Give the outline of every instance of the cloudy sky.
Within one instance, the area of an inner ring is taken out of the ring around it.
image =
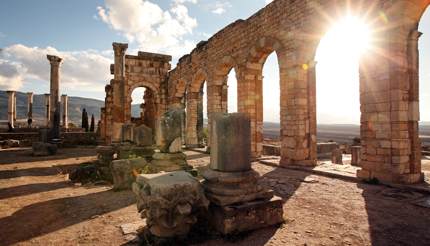
[[[77,0],[69,1],[47,0],[28,1],[24,0],[1,0],[0,6],[0,90],[12,89],[22,91],[33,91],[38,94],[49,92],[49,64],[46,58],[47,53],[60,55],[65,60],[61,72],[61,93],[73,96],[80,96],[100,99],[104,99],[104,87],[111,78],[108,65],[112,62],[112,42],[129,42],[128,53],[133,54],[140,50],[170,54],[174,57],[173,66],[179,57],[191,51],[199,41],[206,40],[220,29],[239,18],[245,19],[267,4],[269,0],[89,0]],[[340,49],[335,45],[322,45],[318,61],[319,71],[317,81],[318,89],[318,111],[319,123],[359,123],[358,83],[355,63],[335,64],[333,57],[343,59],[347,50],[352,47],[343,47],[346,52],[337,52],[334,57],[330,49]],[[277,61],[275,55],[271,55],[264,68],[264,117],[266,121],[279,121],[279,94]],[[430,104],[430,73],[423,71],[430,66],[430,47],[423,44],[430,43],[430,39],[424,30],[430,30],[430,14],[426,14],[423,18],[420,28],[424,33],[420,43],[421,55],[421,115],[422,120],[430,120],[430,113],[423,110],[424,104]],[[329,83],[340,89],[335,93],[325,89]],[[231,93],[230,108],[234,112],[235,93]],[[236,85],[232,74],[228,82],[232,89]],[[334,43],[338,36],[334,35],[328,42]],[[335,73],[340,69],[345,73]],[[325,54],[332,54],[330,58]]]

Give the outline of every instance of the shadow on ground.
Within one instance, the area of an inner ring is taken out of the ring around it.
[[[70,187],[71,183],[72,182],[66,181],[61,181],[63,182],[45,183],[41,183],[29,184],[18,186],[11,187],[0,189],[0,200],[5,199],[22,196],[34,194],[44,192]]]
[[[36,237],[59,230],[78,223],[91,219],[93,216],[105,214],[128,206],[136,202],[130,191],[116,192],[110,190],[81,196],[56,199],[33,204],[22,208],[10,216],[0,219],[0,240],[3,245],[12,245]],[[28,218],[33,218],[29,224]]]
[[[356,185],[363,190],[363,196],[365,200],[365,207],[368,215],[369,229],[372,245],[380,246],[389,245],[429,245],[430,241],[430,208],[421,207],[413,204],[426,197],[427,195],[407,190],[402,190],[388,187],[381,185],[373,185],[360,183]]]

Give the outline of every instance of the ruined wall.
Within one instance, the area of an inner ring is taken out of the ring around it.
[[[154,127],[156,119],[166,111],[167,103],[167,80],[168,72],[171,68],[170,64],[171,56],[144,52],[139,52],[137,56],[126,55],[126,50],[129,45],[114,43],[113,45],[115,53],[115,62],[111,67],[111,72],[115,77],[106,88],[105,106],[103,110],[103,118],[101,124],[101,137],[106,143],[119,142],[122,125],[132,123],[131,114],[131,104],[132,100],[131,95],[134,89],[139,87],[143,87],[152,92],[153,98],[150,111],[153,119],[146,119],[153,124],[149,127]]]
[[[238,83],[238,110],[249,115],[251,119],[252,151],[254,158],[262,154],[262,125],[263,115],[262,92],[262,67],[269,54],[275,51],[278,58],[280,74],[281,122],[281,165],[316,165],[316,100],[315,55],[318,44],[330,25],[330,21],[343,17],[349,13],[366,18],[378,31],[375,35],[374,49],[368,52],[360,63],[361,129],[363,153],[362,157],[363,169],[358,175],[367,179],[375,177],[383,181],[412,183],[421,180],[418,131],[417,56],[417,22],[430,1],[418,0],[371,0],[354,1],[340,0],[276,0],[246,20],[239,20],[218,32],[206,42],[202,42],[189,54],[180,59],[176,68],[169,73],[168,92],[170,105],[182,103],[185,96],[187,103],[187,131],[186,143],[192,146],[198,142],[195,126],[197,119],[198,90],[206,79],[208,85],[208,109],[209,125],[212,113],[227,111],[226,82],[229,71],[235,67]]]

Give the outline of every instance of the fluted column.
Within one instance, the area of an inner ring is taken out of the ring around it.
[[[14,91],[7,91],[8,97],[8,122],[11,126],[13,129],[14,125],[14,117],[16,109],[15,100],[15,96],[16,92]]]
[[[49,115],[50,113],[50,120],[49,127],[53,127],[54,123],[54,115],[56,111],[56,110],[60,110],[59,82],[60,82],[60,73],[59,69],[61,64],[62,58],[55,56],[51,55],[47,55],[47,59],[49,60],[51,66],[50,75],[50,95],[51,93],[50,102],[50,110]]]
[[[61,98],[61,103],[63,107],[62,114],[62,126],[64,129],[68,129],[68,96],[66,95],[62,95]]]
[[[46,127],[49,127],[50,121],[50,94],[44,94],[45,98],[45,123]]]

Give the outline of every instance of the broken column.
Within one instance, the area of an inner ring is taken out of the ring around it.
[[[157,145],[160,150],[160,153],[155,153],[153,156],[152,166],[151,167],[158,171],[169,171],[186,170],[191,168],[187,163],[186,159],[186,155],[182,151],[182,123],[184,115],[184,110],[180,107],[176,107],[166,111],[158,122],[157,133]]]
[[[351,146],[351,165],[356,166],[360,166],[361,152],[361,146]]]
[[[7,91],[8,97],[8,123],[11,128],[14,128],[14,124],[15,122],[14,117],[16,109],[15,100],[15,96],[16,92],[14,91]]]
[[[50,121],[50,94],[44,94],[45,98],[45,103],[46,113],[45,117],[46,127],[49,127]]]
[[[228,234],[252,230],[272,225],[278,224],[283,222],[283,215],[282,200],[274,196],[272,191],[259,184],[260,176],[251,166],[251,151],[250,120],[248,116],[239,113],[229,114],[213,114],[211,144],[211,157],[210,166],[202,174],[205,179],[204,184],[206,195],[211,203],[209,211],[210,215],[210,221],[216,230],[223,234]]]
[[[60,78],[60,74],[59,70],[62,59],[60,57],[51,55],[47,55],[47,59],[49,60],[51,66],[50,75],[50,112],[49,110],[50,118],[50,122],[49,126],[50,128],[54,127],[54,118],[55,120],[54,114],[55,114],[57,110],[59,113],[60,105],[59,84]]]
[[[68,96],[66,95],[62,95],[61,98],[61,103],[63,107],[62,114],[62,126],[64,129],[68,129]]]
[[[333,164],[336,164],[343,165],[343,154],[341,149],[337,148],[332,151],[332,153],[331,160]]]
[[[203,190],[199,181],[186,172],[182,171],[154,174],[143,174],[138,176],[133,186],[133,191],[136,195],[137,199],[137,208],[140,213],[142,218],[146,218],[147,227],[152,235],[163,238],[182,236],[186,236],[190,230],[193,224],[197,222],[197,217],[200,209],[206,209],[208,205],[208,201],[205,197]]]
[[[28,92],[27,95],[27,115],[28,119],[32,119],[33,117],[33,92]]]
[[[13,102],[13,121],[16,122],[17,120],[17,98],[16,93],[14,93]]]

